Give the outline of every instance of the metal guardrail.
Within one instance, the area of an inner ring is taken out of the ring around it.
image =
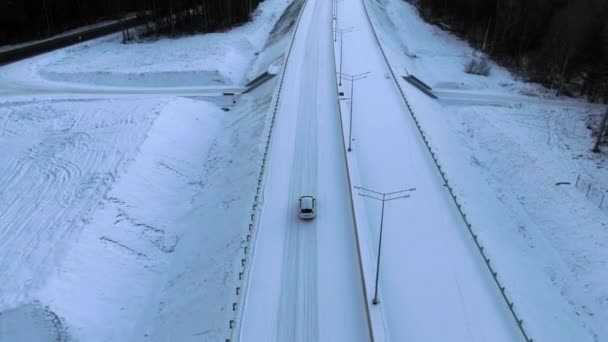
[[[423,82],[414,76],[410,74],[409,76],[403,76],[403,79],[418,89],[426,95],[434,99],[438,99],[438,97],[433,93],[431,88]]]
[[[242,94],[246,94],[256,89],[263,84],[277,75],[273,74],[270,74],[270,73],[266,71],[257,77],[253,80],[249,82],[245,85],[245,89],[242,93]]]
[[[265,178],[265,171],[269,154],[280,101],[287,68],[298,30],[308,0],[304,0],[293,33],[290,45],[287,52],[279,85],[274,98],[274,102],[263,158],[260,167],[256,192],[252,205],[248,230],[243,248],[243,255],[239,266],[241,270],[238,274],[238,285],[235,289],[236,300],[232,304],[233,318],[228,322],[230,331],[229,336],[225,341],[228,342],[236,341],[239,339],[240,327],[239,323],[243,313],[243,305],[246,294],[246,287],[251,269],[249,266],[250,257],[253,253],[255,246],[254,242],[256,233],[256,229],[259,223],[258,218],[258,211],[263,195],[263,190]]]
[[[408,109],[425,144],[442,178],[445,183],[451,197],[474,242],[488,269],[506,304],[522,335],[527,342],[534,342],[524,326],[524,322],[516,311],[515,306],[513,301],[509,299],[506,288],[501,282],[498,276],[498,272],[492,267],[491,261],[478,236],[475,232],[453,188],[450,184],[446,174],[441,165],[437,155],[431,146],[427,137],[419,121],[398,80],[381,43],[370,16],[368,8],[366,4],[366,0],[361,0],[365,9],[366,15],[376,41],[381,51],[388,68],[405,104]]]

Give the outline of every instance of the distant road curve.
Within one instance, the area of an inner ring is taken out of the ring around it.
[[[7,96],[44,95],[177,95],[200,96],[213,96],[236,95],[241,94],[247,88],[235,86],[228,86],[220,87],[49,87],[0,89],[0,97]]]
[[[130,28],[139,25],[143,23],[142,19],[133,15],[129,15],[121,21],[119,20],[99,25],[95,25],[87,29],[80,30],[76,30],[72,33],[62,34],[46,39],[18,45],[14,47],[0,48],[0,65],[6,64],[12,62],[54,50],[84,41],[96,38],[112,33],[120,31],[123,27]]]

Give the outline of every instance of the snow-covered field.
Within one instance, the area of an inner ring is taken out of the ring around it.
[[[256,76],[252,64],[257,62],[257,56],[264,49],[272,29],[286,7],[291,1],[263,1],[253,17],[254,20],[227,32],[182,37],[177,39],[166,39],[122,44],[122,34],[115,34],[85,42],[3,67],[0,78],[4,88],[37,88],[43,85],[58,87],[78,84],[83,87],[98,86],[125,87],[180,87],[242,85],[249,78]]]
[[[424,22],[409,3],[399,0],[366,0],[393,68],[402,76],[410,72],[436,90],[460,94],[457,101],[433,101],[404,81],[401,83],[451,182],[463,200],[464,209],[477,230],[516,305],[532,338],[545,341],[602,341],[608,339],[608,248],[608,200],[599,208],[601,198],[608,190],[608,159],[605,152],[599,155],[589,152],[594,143],[587,123],[599,121],[605,107],[578,100],[556,98],[551,91],[534,84],[526,83],[494,64],[489,78],[463,73],[465,63],[474,52],[465,42]],[[479,104],[479,99],[488,97],[501,98],[491,106]],[[591,183],[591,195],[585,196]]]
[[[246,96],[201,97],[202,90],[237,88],[264,72],[282,66],[299,8],[290,4],[303,1],[265,0],[251,22],[227,32],[123,45],[115,34],[0,67],[0,341],[223,341],[228,336],[241,258],[269,123],[269,112],[278,82],[275,78]],[[590,153],[593,140],[587,125],[598,120],[604,108],[578,100],[555,98],[552,91],[523,82],[495,64],[489,78],[464,74],[463,65],[474,52],[467,44],[421,20],[412,6],[401,0],[344,0],[338,6],[350,6],[365,1],[397,76],[412,74],[429,84],[442,98],[435,102],[404,81],[399,80],[468,215],[533,339],[544,341],[602,341],[608,339],[608,199],[599,205],[608,188],[607,157]],[[358,93],[355,115],[386,109],[386,114],[355,118],[354,152],[348,160],[359,186],[418,187],[407,201],[388,204],[387,228],[410,222],[411,228],[388,232],[380,297],[396,300],[370,308],[372,318],[382,316],[380,329],[389,337],[475,337],[482,340],[509,340],[514,333],[514,324],[471,243],[416,135],[372,40],[369,28],[364,29],[363,8],[349,7],[351,35],[366,34],[350,46],[345,73],[372,72]],[[330,277],[354,285],[358,280],[352,237],[350,227],[345,188],[336,121],[321,119],[342,107],[346,125],[346,97],[335,108],[327,94],[333,85],[328,35],[330,30],[329,3],[316,0],[301,41],[285,93],[281,141],[272,141],[278,161],[268,167],[278,181],[300,186],[298,172],[319,174],[320,198],[339,210],[319,214],[318,226],[327,228],[316,233],[286,230],[270,225],[261,241],[268,263],[256,264],[259,291],[248,298],[260,311],[250,311],[246,330],[260,335],[271,334],[344,338],[347,332],[365,340],[363,322],[359,285],[346,286]],[[368,268],[375,252],[377,204],[355,198],[356,217],[369,240],[362,242]],[[267,188],[268,201],[262,221],[273,223],[273,215],[288,220],[288,189],[278,183]],[[284,285],[272,284],[280,313],[268,310],[266,275],[280,275]],[[320,145],[300,152],[294,142],[311,137]],[[390,141],[406,148],[396,155],[378,153],[377,148],[391,149]],[[303,154],[317,168],[300,168],[294,154]],[[293,163],[293,180],[280,177],[284,163]],[[313,115],[285,116],[309,110],[312,104],[321,108]],[[258,269],[280,262],[286,247],[285,262],[280,269]],[[305,246],[303,258],[288,249]],[[445,215],[428,215],[429,205]],[[441,320],[441,330],[425,324]],[[355,309],[341,316],[343,304]],[[303,322],[318,330],[304,331]],[[306,314],[302,323],[294,314]],[[367,278],[364,291],[372,291]],[[400,242],[409,240],[407,251]],[[185,95],[187,87],[198,90]]]
[[[234,267],[247,226],[248,211],[254,194],[268,113],[276,82],[271,81],[247,95],[233,98],[178,97],[170,91],[172,86],[239,86],[280,60],[288,44],[292,16],[279,19],[290,1],[268,0],[262,3],[253,21],[229,32],[123,45],[116,34],[1,67],[0,82],[2,90],[20,89],[20,96],[0,96],[0,201],[0,341],[116,341],[135,340],[156,341],[223,340],[227,335],[236,278]],[[167,90],[157,96],[106,94],[94,94],[97,86],[125,88],[159,87]],[[28,88],[67,88],[83,87],[92,94],[28,95]]]

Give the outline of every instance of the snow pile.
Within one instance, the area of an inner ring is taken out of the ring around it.
[[[598,120],[603,109],[580,100],[571,100],[566,103],[556,101],[551,92],[537,85],[523,83],[495,64],[489,77],[464,74],[463,65],[474,52],[465,43],[433,26],[424,23],[410,4],[397,0],[369,1],[373,17],[395,70],[412,73],[435,88],[472,90],[477,94],[492,94],[503,98],[501,107],[477,106],[475,101],[461,101],[459,106],[443,104],[433,101],[405,82],[400,82],[458,194],[465,200],[464,208],[480,235],[518,309],[534,339],[553,341],[586,341],[603,340],[608,334],[605,323],[608,319],[608,253],[602,241],[608,241],[608,217],[598,206],[598,202],[585,198],[585,192],[575,188],[577,177],[589,179],[601,190],[608,181],[606,155],[594,155],[589,151],[594,143],[586,124],[589,119]],[[534,103],[517,99],[522,94],[543,99]]]
[[[201,181],[201,190],[191,200],[193,207],[189,220],[183,223],[189,228],[184,231],[180,240],[181,248],[177,250],[160,287],[148,300],[148,308],[138,321],[137,331],[140,335],[134,336],[134,340],[177,340],[181,341],[222,340],[228,335],[228,322],[233,316],[231,305],[238,277],[236,265],[248,227],[249,211],[257,183],[257,173],[262,154],[264,128],[276,81],[271,81],[245,97],[222,121],[221,130],[222,134],[217,137],[205,157],[205,176]],[[184,218],[178,218],[174,222],[181,222]]]

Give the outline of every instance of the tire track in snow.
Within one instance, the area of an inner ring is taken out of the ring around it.
[[[145,137],[154,116],[143,113],[157,112],[159,106],[148,108],[125,101],[120,103],[129,105],[120,115],[108,116],[106,110],[99,109],[95,103],[83,102],[84,112],[74,112],[73,103],[67,107],[59,102],[51,101],[42,103],[25,103],[6,112],[0,112],[0,139],[7,150],[0,158],[0,295],[0,307],[27,297],[29,292],[44,280],[44,275],[61,255],[64,243],[74,232],[85,224],[91,213],[129,161],[137,152],[137,147]]]
[[[82,177],[82,170],[77,164],[59,156],[73,149],[77,152],[86,154],[90,147],[90,135],[81,132],[69,133],[62,132],[49,135],[23,153],[21,157],[14,160],[7,171],[2,173],[2,180],[0,184],[0,189],[16,189],[7,194],[13,198],[0,214],[0,220],[6,228],[0,233],[0,249],[8,248],[15,241],[21,241],[26,243],[16,252],[21,258],[28,259],[37,252],[36,246],[42,243],[55,233],[60,231],[58,221],[62,219],[65,209],[58,211],[53,210],[56,203],[61,202],[61,191],[66,184]],[[0,255],[0,271],[16,256],[8,254]],[[22,188],[25,182],[26,188]]]
[[[2,118],[0,121],[0,138],[4,136],[6,131],[6,127],[11,117],[12,113],[12,111],[10,110],[3,109],[0,112],[1,115],[4,111],[4,114],[0,116]]]
[[[290,225],[287,229],[283,250],[284,254],[281,277],[281,292],[279,306],[278,329],[275,341],[318,341],[319,337],[318,308],[317,225],[315,220],[308,222],[300,220],[297,216],[298,205],[297,200],[300,196],[311,194],[316,197],[317,189],[318,152],[317,139],[317,133],[316,82],[318,78],[319,66],[319,41],[312,30],[307,33],[306,56],[314,61],[314,68],[299,71],[304,73],[302,78],[303,82],[300,93],[296,124],[297,131],[294,143],[294,149],[291,173],[291,181],[288,202],[293,203],[292,210],[288,211]],[[321,2],[317,1],[314,12],[318,12]]]

